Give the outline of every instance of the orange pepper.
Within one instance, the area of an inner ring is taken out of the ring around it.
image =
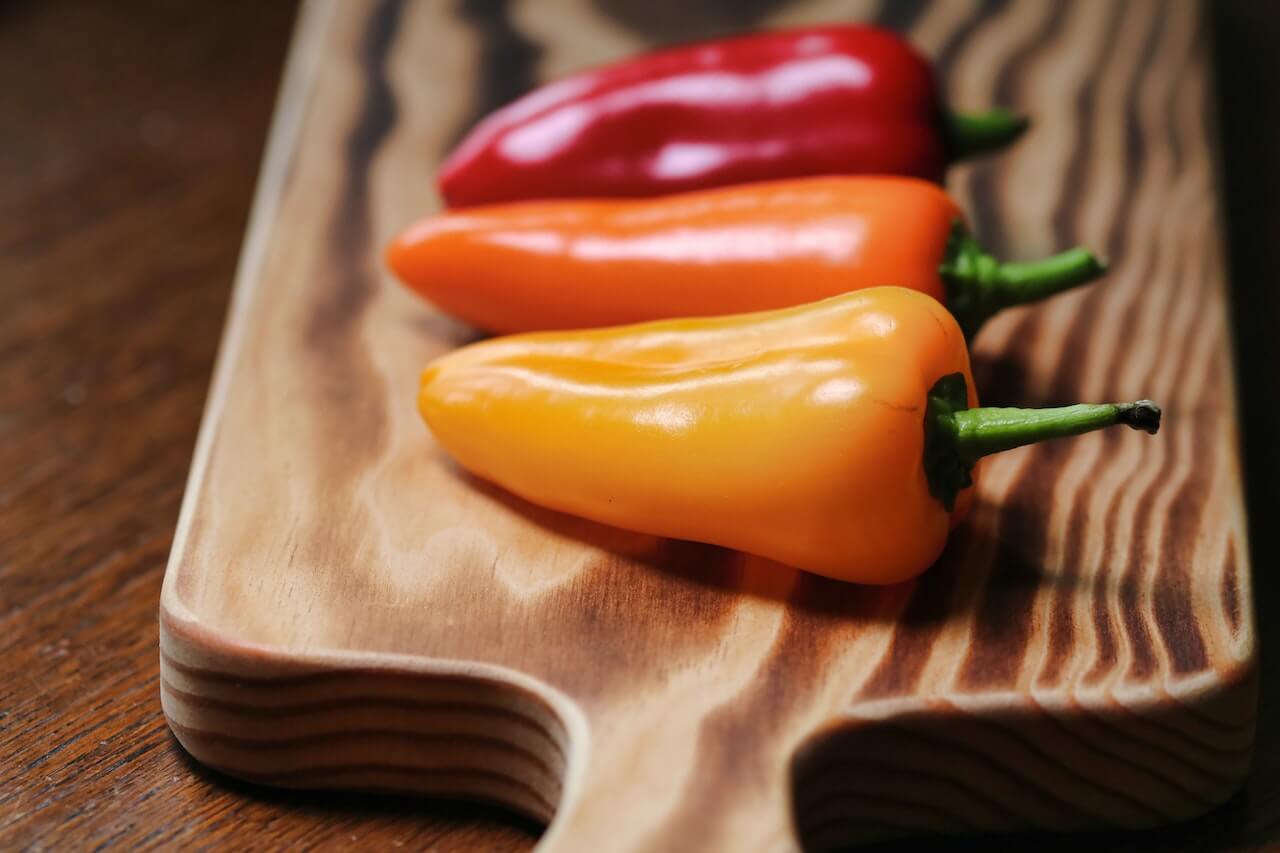
[[[639,200],[559,200],[476,207],[431,218],[409,228],[388,246],[388,264],[405,283],[443,309],[480,328],[499,333],[602,326],[667,318],[758,311],[797,305],[857,289],[890,284],[910,288],[945,301],[969,335],[1000,307],[1032,301],[1095,278],[1104,268],[1091,253],[1078,248],[1035,263],[1000,263],[984,253],[965,231],[957,204],[933,183],[901,177],[824,177],[760,183]]]
[[[450,352],[427,366],[421,378],[419,408],[436,439],[464,468],[540,505],[634,531],[724,545],[844,581],[884,585],[912,578],[934,563],[969,500],[973,466],[984,455],[1046,438],[1072,435],[1119,423],[1155,432],[1160,410],[1148,402],[1028,409],[977,408],[965,341],[957,322],[936,300],[913,291],[892,287],[870,289],[791,309],[717,318],[684,319],[589,331],[540,333],[485,341]]]

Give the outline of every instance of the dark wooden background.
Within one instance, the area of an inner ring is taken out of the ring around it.
[[[479,806],[261,790],[206,771],[187,759],[167,730],[159,708],[155,608],[294,12],[292,2],[0,0],[0,849],[229,845],[524,850],[536,839],[539,827]],[[1280,527],[1270,518],[1280,504],[1280,333],[1280,16],[1280,5],[1270,0],[1227,0],[1213,4],[1241,395],[1263,673],[1257,757],[1247,788],[1227,805],[1190,824],[1152,832],[1069,837],[956,840],[943,849],[1164,850],[1264,850],[1280,844],[1280,658],[1267,652],[1280,620]]]

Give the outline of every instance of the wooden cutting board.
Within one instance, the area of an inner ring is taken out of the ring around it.
[[[345,2],[310,0],[298,27],[160,606],[163,708],[179,740],[199,760],[235,776],[284,786],[407,791],[493,800],[550,823],[545,850],[773,850],[829,846],[913,833],[1153,825],[1194,816],[1227,798],[1244,776],[1253,739],[1255,650],[1213,154],[1205,20],[1193,2],[1078,3],[838,2],[663,3],[644,0]],[[475,336],[397,287],[380,263],[380,249],[398,228],[437,207],[432,175],[439,158],[480,115],[543,79],[672,39],[817,21],[875,19],[903,30],[937,61],[955,107],[1015,106],[1035,117],[1034,129],[1007,155],[953,171],[951,184],[987,245],[1011,258],[1036,256],[1079,241],[1110,256],[1114,272],[1101,284],[991,322],[974,355],[986,402],[1030,405],[1150,397],[1166,404],[1165,427],[1156,439],[1115,431],[1005,454],[985,467],[976,512],[921,582],[884,590],[841,585],[715,548],[622,532],[538,509],[459,472],[434,445],[414,410],[415,377],[426,359]]]

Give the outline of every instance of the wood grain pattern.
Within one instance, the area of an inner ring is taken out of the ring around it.
[[[987,401],[1026,403],[1151,396],[1169,404],[1163,440],[1106,434],[1009,454],[987,466],[973,518],[923,582],[884,591],[845,587],[702,546],[658,541],[543,512],[458,474],[429,442],[405,393],[425,357],[467,339],[471,332],[415,303],[380,271],[376,248],[425,206],[433,162],[468,122],[509,93],[492,57],[541,68],[587,41],[604,57],[633,49],[656,25],[638,5],[626,17],[610,4],[463,4],[460,16],[441,4],[316,2],[305,7],[162,600],[162,701],[177,736],[195,757],[234,774],[277,784],[461,794],[496,801],[550,823],[545,848],[763,849],[840,844],[915,832],[1152,825],[1198,814],[1231,794],[1247,768],[1253,729],[1254,645],[1211,154],[1204,131],[1207,76],[1199,8],[1191,4],[1017,4],[962,13],[942,2],[891,13],[941,60],[957,105],[1018,104],[1037,117],[1036,129],[1006,158],[956,172],[953,183],[987,244],[1023,256],[1079,240],[1105,249],[1115,264],[1107,284],[994,321],[974,354]],[[848,13],[850,5],[814,3],[756,7],[759,26]],[[698,32],[743,24],[744,10],[734,7]],[[542,18],[554,11],[590,30],[590,39]],[[423,86],[422,80],[471,80],[478,86]]]

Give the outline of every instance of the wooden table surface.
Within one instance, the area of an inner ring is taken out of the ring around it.
[[[529,849],[540,827],[480,806],[273,791],[242,784],[203,770],[188,759],[168,732],[159,708],[156,609],[161,582],[294,12],[292,3],[240,0],[216,3],[9,0],[0,14],[0,849],[165,846],[368,846],[373,849]],[[1098,850],[1263,850],[1280,844],[1280,659],[1265,652],[1280,613],[1280,579],[1271,570],[1280,554],[1280,530],[1268,516],[1280,502],[1280,456],[1270,442],[1280,431],[1280,338],[1273,330],[1280,313],[1280,116],[1264,107],[1280,86],[1280,11],[1268,0],[1215,4],[1228,210],[1258,620],[1265,654],[1256,764],[1244,791],[1224,807],[1190,824],[1153,832],[1056,838],[967,839],[937,845],[943,849],[1075,849],[1085,843]]]

